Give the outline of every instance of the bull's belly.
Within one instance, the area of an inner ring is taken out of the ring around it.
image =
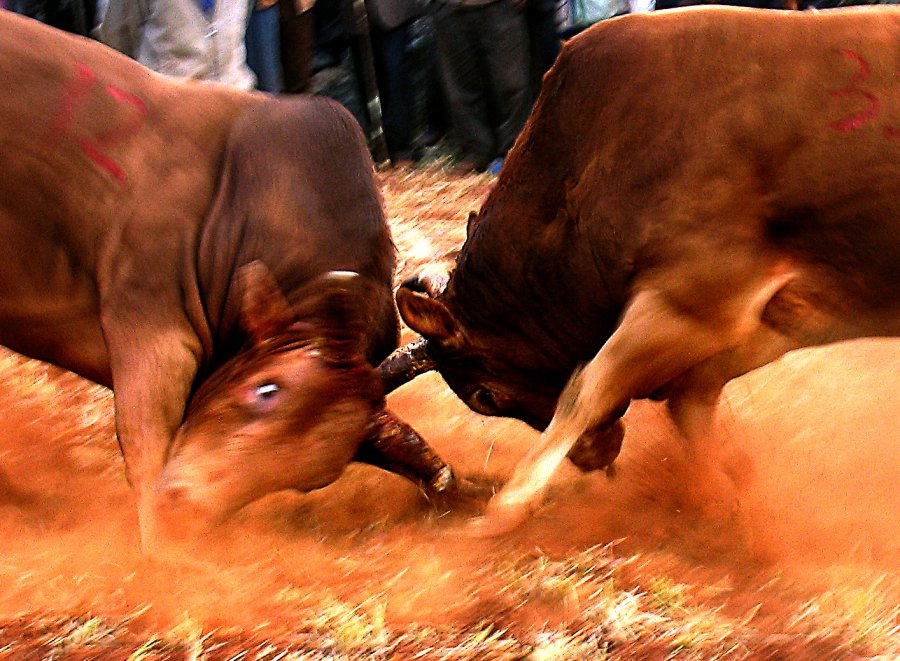
[[[55,364],[103,385],[110,386],[111,382],[108,354],[97,318],[75,317],[62,318],[54,315],[35,315],[27,316],[6,314],[6,309],[0,312],[0,344],[27,357]]]
[[[28,357],[52,363],[105,385],[110,383],[109,360],[100,325],[98,295],[92,280],[74,257],[72,248],[65,245],[58,234],[58,229],[48,216],[37,214],[25,215],[2,208],[4,200],[0,200],[0,344]]]
[[[22,272],[6,262],[0,265],[0,344],[28,357],[52,363],[104,385],[110,386],[110,370],[107,350],[100,326],[98,301],[92,288],[85,283],[74,279],[52,279],[23,276]]]

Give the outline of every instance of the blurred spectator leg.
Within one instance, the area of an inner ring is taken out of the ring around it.
[[[313,4],[298,3],[298,0],[279,0],[281,35],[281,55],[284,78],[284,91],[291,94],[307,92],[310,87],[312,70],[315,35],[315,21]]]
[[[431,44],[432,48],[427,65],[424,107],[424,132],[418,144],[423,148],[434,145],[450,131],[450,120],[444,85],[442,81],[438,56],[432,39]]]
[[[4,6],[14,12],[28,16],[53,27],[84,36],[90,35],[95,19],[95,0],[9,0]]]
[[[496,150],[493,131],[489,122],[487,79],[481,63],[483,8],[467,9],[454,9],[442,3],[434,14],[435,39],[438,53],[441,76],[444,83],[453,134],[460,150],[461,161],[459,171],[467,169],[483,171],[491,161]]]
[[[312,74],[326,68],[336,67],[340,64],[341,58],[348,45],[347,36],[344,21],[344,10],[342,6],[342,0],[316,0],[313,10],[314,36],[315,34]]]
[[[392,163],[413,160],[412,145],[414,102],[409,84],[409,74],[407,50],[409,38],[409,25],[405,24],[389,30],[381,30],[372,25],[370,35],[372,45],[376,75],[381,103],[385,135]]]
[[[246,34],[247,64],[257,77],[256,89],[277,94],[282,91],[282,79],[279,30],[279,18],[278,7],[273,4],[261,8],[261,3],[257,3],[256,8],[250,13]]]
[[[43,23],[47,22],[48,15],[47,0],[9,0],[9,9],[15,12],[39,21]]]
[[[531,70],[528,34],[524,16],[511,0],[498,0],[481,9],[481,45],[487,57],[487,75],[491,82],[491,90],[496,119],[496,149],[495,156],[503,158],[512,145],[522,128],[530,112],[532,96],[529,83]]]
[[[550,69],[560,51],[561,46],[557,31],[555,7],[555,0],[531,0],[526,4],[525,15],[529,34],[531,69],[531,79],[532,97],[536,99],[539,92],[544,74]]]

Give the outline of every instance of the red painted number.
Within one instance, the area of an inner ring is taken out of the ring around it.
[[[126,174],[122,166],[109,155],[109,150],[122,142],[137,131],[143,123],[146,116],[146,107],[141,99],[116,87],[100,83],[92,69],[84,64],[77,64],[74,77],[66,87],[58,107],[54,127],[56,133],[74,140],[84,154],[97,165],[119,181],[126,180]],[[91,94],[98,89],[103,94],[109,95],[118,105],[126,106],[128,118],[98,132],[89,132],[73,126],[79,114],[89,101]]]
[[[840,49],[839,54],[856,65],[856,70],[850,83],[845,87],[831,91],[830,95],[834,98],[840,99],[855,100],[862,103],[863,109],[845,116],[835,121],[829,123],[829,127],[837,131],[847,133],[857,130],[875,121],[881,113],[881,101],[877,95],[863,88],[863,85],[869,77],[871,70],[870,63],[858,53],[847,49]],[[900,139],[900,127],[892,125],[882,125],[882,131],[886,137],[892,139]]]
[[[857,71],[852,80],[850,85],[844,88],[832,91],[831,96],[838,98],[862,98],[866,103],[866,108],[859,112],[851,114],[828,125],[835,130],[845,132],[856,130],[869,123],[877,117],[880,111],[880,102],[877,96],[864,90],[860,86],[868,77],[870,73],[870,67],[867,61],[854,51],[842,49],[839,54],[857,63]]]

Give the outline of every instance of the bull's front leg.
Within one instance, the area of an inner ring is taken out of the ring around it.
[[[688,370],[720,352],[736,346],[758,328],[765,305],[792,278],[792,274],[780,272],[761,278],[749,279],[746,287],[715,307],[716,315],[696,314],[665,290],[647,288],[637,293],[627,308],[616,330],[594,358],[571,378],[560,398],[552,422],[515,470],[510,480],[490,502],[485,517],[475,523],[474,534],[496,535],[520,526],[540,503],[547,486],[560,463],[585,434],[593,435],[618,421],[634,398],[646,397]]]
[[[385,409],[376,416],[373,431],[360,446],[355,459],[397,474],[417,484],[432,506],[444,511],[473,512],[480,510],[482,504],[494,491],[494,485],[487,482],[457,477],[448,464],[441,459],[415,430]]]
[[[169,445],[182,421],[186,405],[198,367],[199,342],[185,321],[179,325],[177,318],[164,321],[156,314],[134,314],[145,310],[138,301],[133,301],[137,308],[110,307],[102,316],[103,330],[109,352],[113,380],[116,432],[125,463],[126,473],[135,495],[142,548],[147,552],[153,548],[159,537],[158,504],[156,496],[156,484],[164,466]]]

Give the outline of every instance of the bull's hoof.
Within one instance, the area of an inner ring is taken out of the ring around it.
[[[444,466],[430,481],[428,485],[428,490],[429,494],[438,494],[449,493],[457,488],[457,481],[454,474],[449,466]]]
[[[588,472],[609,469],[620,452],[624,433],[624,427],[621,421],[616,421],[614,424],[587,430],[578,440],[566,456],[581,472]]]

